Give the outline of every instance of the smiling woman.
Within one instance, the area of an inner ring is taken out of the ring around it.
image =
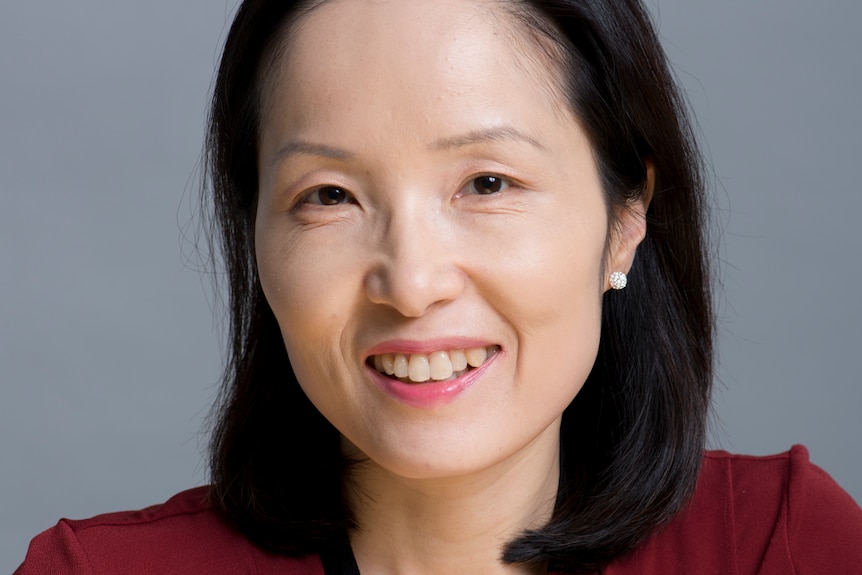
[[[536,513],[548,513],[557,485],[557,440],[561,414],[588,376],[598,348],[604,269],[627,270],[645,228],[645,199],[636,200],[616,218],[620,232],[609,236],[605,199],[587,135],[562,101],[545,98],[546,91],[561,91],[538,65],[548,63],[537,46],[528,46],[533,55],[511,51],[509,37],[523,33],[503,16],[491,18],[486,5],[436,3],[417,18],[415,4],[324,4],[303,18],[286,47],[284,69],[265,85],[269,95],[261,119],[259,183],[254,231],[256,262],[262,291],[279,325],[296,379],[313,404],[368,462],[353,469],[353,482],[368,483],[360,474],[389,472],[414,479],[465,476],[491,470],[517,456],[541,478],[544,505]],[[402,495],[381,485],[375,505],[390,508],[381,498]],[[328,29],[345,30],[350,22],[357,31],[332,38]],[[453,378],[452,355],[463,373]],[[333,63],[321,70],[319,58]],[[431,379],[431,360],[439,376]]]
[[[214,92],[208,146],[214,214],[230,279],[231,343],[220,413],[212,445],[212,486],[180,494],[160,507],[63,523],[35,539],[20,574],[137,572],[420,573],[701,573],[848,572],[861,563],[862,512],[828,476],[808,462],[804,448],[766,459],[703,451],[711,378],[713,328],[699,158],[683,107],[646,13],[637,0],[504,2],[491,0],[301,1],[248,0],[241,5],[227,40]]]

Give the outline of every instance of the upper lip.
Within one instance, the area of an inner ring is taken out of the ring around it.
[[[466,336],[455,336],[422,340],[400,339],[394,339],[381,342],[375,345],[366,352],[366,358],[386,353],[419,354],[428,354],[438,351],[443,351],[479,348],[500,345],[485,339]]]

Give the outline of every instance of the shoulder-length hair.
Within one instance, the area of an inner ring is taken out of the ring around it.
[[[637,546],[678,511],[694,489],[702,454],[712,377],[713,319],[704,233],[705,217],[702,165],[685,107],[649,18],[639,0],[501,0],[557,61],[569,103],[590,136],[609,206],[621,206],[646,191],[648,165],[654,166],[654,192],[647,214],[647,232],[631,268],[629,288],[604,295],[601,337],[597,360],[583,388],[564,413],[561,436],[561,477],[555,512],[546,527],[525,533],[505,547],[503,559],[508,562],[549,562],[554,568],[571,572],[592,571]],[[339,450],[339,434],[303,394],[291,367],[276,320],[262,293],[254,258],[253,226],[257,189],[257,157],[263,83],[283,49],[294,22],[321,1],[245,0],[240,7],[228,35],[214,88],[207,141],[206,168],[213,216],[211,232],[225,262],[229,284],[230,342],[211,446],[212,498],[249,538],[269,549],[294,556],[319,553],[344,542],[354,520],[342,497],[342,479],[346,464]]]

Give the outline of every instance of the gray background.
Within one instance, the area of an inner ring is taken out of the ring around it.
[[[180,231],[193,215],[196,198],[195,178],[210,80],[235,0],[41,1],[0,4],[0,421],[0,572],[10,572],[23,558],[28,540],[62,516],[77,517],[160,502],[175,492],[206,481],[201,431],[220,368],[221,328],[210,307],[210,278],[197,272],[193,233]],[[809,446],[814,461],[827,469],[858,501],[862,501],[861,389],[860,218],[862,203],[859,184],[862,84],[860,73],[862,3],[852,0],[817,3],[792,0],[647,0],[658,17],[664,43],[693,104],[715,176],[715,216],[720,242],[720,363],[712,446],[758,454],[781,451],[798,442]]]

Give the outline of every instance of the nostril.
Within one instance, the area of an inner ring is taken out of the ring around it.
[[[463,292],[467,282],[466,274],[448,259],[447,250],[431,247],[427,247],[414,254],[399,253],[382,255],[380,260],[370,269],[364,279],[364,290],[369,301],[390,307],[405,317],[411,318],[423,316],[431,309],[456,299]]]

